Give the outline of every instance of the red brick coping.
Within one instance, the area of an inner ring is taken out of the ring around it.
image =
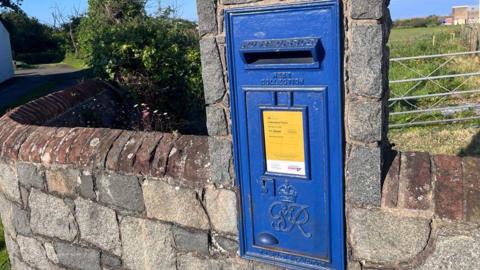
[[[100,81],[88,81],[71,88],[51,94],[14,109],[0,119],[0,157],[9,160],[36,163],[41,163],[47,165],[64,165],[69,164],[94,169],[104,169],[138,175],[157,177],[170,177],[187,185],[202,186],[208,181],[209,173],[208,142],[207,137],[201,136],[189,136],[155,132],[146,132],[110,129],[106,128],[62,127],[52,127],[44,126],[47,122],[105,91],[116,91],[111,85]]]
[[[97,170],[106,170],[150,177],[168,177],[185,185],[199,187],[205,185],[209,179],[210,160],[208,154],[208,139],[204,136],[191,136],[154,132],[144,132],[103,128],[65,127],[50,127],[42,125],[104,91],[116,91],[111,85],[100,81],[88,81],[69,89],[46,96],[14,109],[0,119],[0,157],[9,160],[36,163],[47,165],[72,165]],[[382,207],[399,208],[414,210],[431,211],[441,218],[480,222],[480,159],[467,157],[463,158],[451,156],[432,156],[426,153],[398,153],[391,165],[383,186]]]
[[[398,153],[391,166],[383,186],[382,207],[432,211],[437,217],[461,221],[480,222],[480,159],[469,157],[444,156],[444,155],[433,156],[427,153]]]

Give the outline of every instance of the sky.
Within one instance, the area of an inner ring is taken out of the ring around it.
[[[417,17],[424,17],[430,15],[451,15],[451,6],[464,5],[474,5],[478,6],[480,0],[390,0],[390,8],[393,20],[399,19]]]
[[[58,8],[64,16],[75,14],[76,10],[83,12],[87,10],[87,4],[88,0],[23,0],[22,9],[30,16],[37,18],[41,23],[53,24],[52,12]],[[163,7],[171,6],[176,8],[178,17],[184,18],[197,21],[196,6],[196,0],[148,0],[147,7],[148,11],[153,12],[157,10],[160,5]]]
[[[409,18],[414,17],[421,17],[431,15],[450,15],[452,6],[459,5],[478,5],[480,0],[391,0],[390,8],[393,19]],[[44,23],[53,24],[52,12],[58,7],[64,15],[68,15],[73,13],[77,10],[82,11],[86,11],[87,7],[87,0],[24,0],[22,7],[25,12],[29,15],[37,18]],[[175,7],[177,11],[177,16],[183,18],[196,21],[197,19],[195,0],[149,0],[147,7],[150,13],[158,9],[160,2],[162,7],[171,6]]]

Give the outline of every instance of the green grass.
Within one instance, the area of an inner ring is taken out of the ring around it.
[[[390,139],[399,150],[408,151],[420,150],[440,154],[457,154],[480,155],[480,151],[476,150],[480,147],[475,138],[480,129],[470,127],[474,125],[480,125],[480,120],[462,124],[446,124],[434,126],[428,126],[405,129],[392,129],[389,135]],[[449,27],[442,26],[438,27],[397,29],[392,29],[391,38],[389,43],[391,58],[449,53],[454,52],[463,52],[469,50],[463,41],[462,27],[456,26]],[[480,64],[480,57],[476,56],[455,57],[440,70],[434,70],[449,58],[439,58],[423,60],[409,60],[402,63],[415,70],[412,70],[395,62],[390,62],[389,80],[395,80],[424,77],[431,74],[434,76],[463,73],[478,72]],[[404,95],[411,96],[447,92],[444,88],[464,90],[478,89],[480,85],[480,77],[472,77],[465,82],[465,78],[454,78],[438,80],[434,82],[426,81],[419,83],[413,90],[409,90],[418,82],[395,84],[390,85],[391,96],[395,97]],[[480,94],[454,96],[447,98],[427,98],[398,102],[389,108],[391,112],[405,111],[428,108],[432,106],[439,107],[448,107],[463,104],[480,102]],[[446,116],[440,113],[399,115],[390,117],[390,124],[396,124],[407,123],[413,120],[420,121],[475,116],[477,112],[471,111],[463,111]]]
[[[435,34],[439,34],[447,32],[450,33],[453,31],[457,31],[461,30],[461,26],[435,26],[437,27],[414,28],[398,28],[392,29],[390,37],[390,42],[396,43],[400,41],[418,40],[418,38],[425,38],[431,37]]]
[[[394,129],[389,131],[389,138],[391,142],[395,144],[395,149],[405,152],[410,151],[428,152],[434,154],[442,154],[462,156],[473,156],[480,157],[480,140],[479,127],[463,124],[449,124],[440,126],[414,127],[403,129]]]
[[[3,225],[0,222],[0,270],[9,270],[10,268],[10,264],[8,254],[6,249],[6,245],[5,241]]]
[[[77,58],[76,58],[74,54],[70,53],[67,53],[63,61],[59,63],[42,64],[36,65],[32,65],[27,63],[21,62],[17,62],[16,70],[17,69],[31,69],[43,67],[54,67],[62,65],[66,65],[79,70],[84,69],[88,67],[83,59]]]
[[[432,27],[430,28],[408,29],[394,29],[392,33],[392,40],[390,41],[391,55],[392,58],[400,57],[426,55],[468,51],[462,42],[461,35],[462,28],[456,27]],[[476,72],[480,63],[480,58],[476,56],[467,56],[463,57],[456,57],[441,69],[435,70],[449,58],[441,58],[414,60],[405,61],[401,64],[396,62],[391,62],[389,76],[391,81],[404,79],[424,77],[430,75],[437,76],[462,73]],[[470,90],[477,88],[480,83],[480,78],[470,78],[466,83],[464,78],[448,78],[434,81],[415,82],[396,84],[391,84],[390,88],[391,96],[414,95],[420,95],[446,92],[445,88],[450,89]],[[409,102],[397,102],[390,110],[395,112],[399,111],[412,110],[416,108],[427,108],[434,104],[447,107],[447,106],[465,103],[465,97],[455,97],[447,100],[442,97],[413,100]],[[391,123],[405,123],[412,120],[410,115],[395,116],[391,118]],[[422,116],[419,120],[430,120],[437,119],[438,115],[433,114]],[[467,100],[474,101],[480,100],[480,95],[470,95]],[[433,36],[435,36],[435,44],[433,41]],[[410,89],[417,85],[413,90]]]
[[[68,53],[67,53],[64,60],[61,63],[72,67],[78,69],[83,69],[87,67],[83,59],[76,58],[74,54]]]
[[[57,82],[50,82],[39,85],[31,90],[28,94],[21,97],[16,100],[13,101],[5,107],[0,107],[0,115],[4,114],[9,110],[29,102],[30,101],[37,99],[44,96],[49,93],[50,90],[56,86]]]

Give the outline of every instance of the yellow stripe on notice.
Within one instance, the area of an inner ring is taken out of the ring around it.
[[[303,112],[299,111],[263,111],[263,117],[264,137],[266,156],[267,160],[287,161],[298,162],[305,162],[304,143]]]

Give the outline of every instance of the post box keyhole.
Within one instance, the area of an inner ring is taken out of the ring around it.
[[[260,184],[261,192],[266,195],[269,195],[274,196],[275,190],[275,179],[266,177],[262,177],[260,180]]]

